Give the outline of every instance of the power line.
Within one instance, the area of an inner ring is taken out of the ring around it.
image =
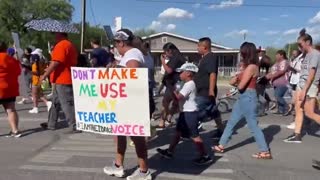
[[[245,3],[240,6],[247,7],[258,7],[275,8],[297,8],[314,9],[319,9],[320,7],[320,6],[302,5],[287,5],[269,4],[247,4]],[[178,1],[160,0],[135,0],[137,1],[151,3],[160,3],[177,4],[192,4],[190,5],[197,3],[203,5],[214,5],[218,6],[222,4],[218,3],[202,2]],[[230,4],[230,7],[235,6],[237,5],[235,4]]]

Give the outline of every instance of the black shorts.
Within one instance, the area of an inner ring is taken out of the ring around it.
[[[8,98],[0,99],[0,104],[3,105],[1,104],[15,103],[16,99],[16,97],[12,97],[14,98]]]
[[[198,123],[199,123],[198,112],[181,112],[179,116],[178,121],[176,126],[176,130],[182,134],[182,137],[189,138],[189,137],[194,138],[199,136]]]

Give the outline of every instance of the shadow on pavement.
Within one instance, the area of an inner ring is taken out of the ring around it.
[[[154,171],[152,175],[154,179],[162,173],[174,173],[188,175],[199,175],[211,166],[217,161],[222,157],[220,156],[215,156],[214,161],[206,165],[201,166],[193,164],[191,159],[188,158],[190,157],[184,157],[187,159],[182,159],[176,160],[173,158],[172,160],[168,160],[161,157],[157,154],[158,155],[155,155],[149,159],[150,164],[150,168],[155,169],[157,170],[155,171]],[[175,154],[176,154],[180,153],[177,150]]]
[[[51,131],[50,130],[42,128],[43,127],[37,127],[39,128],[34,128],[21,131],[22,135],[23,133],[22,137],[27,136],[32,134],[41,132],[49,130],[47,131]],[[68,127],[68,123],[65,121],[60,121],[58,122],[57,122],[55,131],[56,130],[63,129]]]
[[[46,131],[46,130],[40,127],[36,128],[34,128],[21,131],[22,135],[22,137],[24,137],[32,134],[41,132]]]
[[[210,148],[212,141],[210,138],[211,132],[206,133],[202,133],[201,136],[203,138],[208,154],[214,159],[210,164],[200,166],[193,163],[192,160],[198,158],[198,153],[196,148],[192,140],[183,140],[178,144],[174,153],[173,159],[169,160],[161,157],[158,153],[148,159],[149,164],[151,169],[157,169],[153,174],[154,179],[162,173],[173,173],[189,175],[199,175],[222,157],[223,156],[214,156]],[[153,140],[148,142],[148,149],[153,149],[159,147],[165,146],[163,149],[168,148],[175,133],[175,126],[157,132],[159,138]],[[128,172],[133,172],[136,168],[128,170]]]
[[[267,144],[270,145],[270,144],[273,140],[273,137],[280,132],[281,128],[279,125],[271,125],[266,128],[262,130],[265,136]],[[251,137],[237,144],[230,147],[226,148],[226,152],[231,150],[236,149],[251,143],[255,142],[254,138],[252,137]]]
[[[153,178],[155,178],[161,174],[162,173],[174,173],[188,175],[199,175],[202,173],[223,156],[213,156],[210,150],[206,151],[212,156],[213,160],[211,163],[204,165],[197,165],[192,162],[193,159],[198,158],[198,153],[193,142],[191,140],[189,141],[181,141],[181,143],[177,145],[173,158],[169,160],[162,157],[158,154],[156,154],[150,158],[149,159],[148,161],[151,169],[157,170],[153,172]],[[171,140],[171,138],[163,138],[168,146]],[[204,142],[206,146],[207,144],[208,146],[209,142]],[[205,136],[203,139],[208,140]]]

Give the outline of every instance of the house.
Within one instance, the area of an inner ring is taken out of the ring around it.
[[[161,66],[160,57],[161,53],[163,53],[162,49],[164,44],[171,42],[176,45],[184,56],[190,61],[194,62],[198,62],[202,57],[198,54],[197,48],[198,40],[171,33],[165,32],[153,34],[152,35],[141,38],[150,43],[151,52],[155,60],[155,65],[159,67]],[[220,67],[219,71],[225,71],[221,68],[230,68],[234,69],[239,61],[239,49],[234,49],[213,43],[212,44],[212,51],[217,55],[219,63],[219,67]]]

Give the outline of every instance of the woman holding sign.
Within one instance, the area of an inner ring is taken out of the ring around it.
[[[142,67],[144,63],[144,59],[143,55],[139,49],[133,48],[132,43],[134,39],[134,35],[130,30],[126,29],[122,29],[117,31],[114,37],[115,42],[115,46],[119,52],[122,56],[119,65],[120,67],[129,68],[135,68]],[[148,170],[147,159],[147,147],[146,142],[144,137],[132,137],[131,138],[135,145],[136,152],[138,157],[139,169],[136,170],[132,175],[127,177],[127,180],[150,180],[152,179],[150,171]],[[124,157],[126,149],[127,141],[126,136],[117,136],[116,139],[117,152],[115,162],[113,162],[112,166],[104,167],[104,172],[110,176],[123,177],[125,176],[123,165]]]

